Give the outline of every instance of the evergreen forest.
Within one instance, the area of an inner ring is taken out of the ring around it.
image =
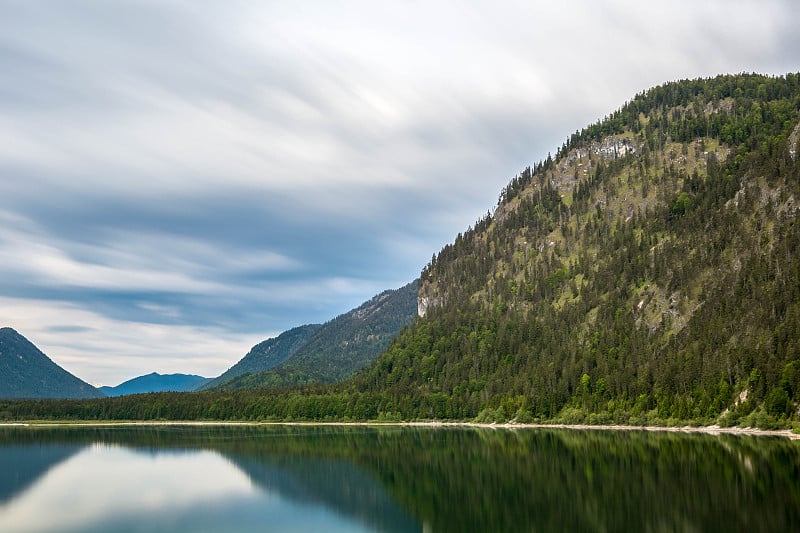
[[[330,385],[142,395],[96,400],[0,402],[0,418],[330,420],[448,420],[652,424],[685,423],[785,427],[800,421],[800,82],[800,73],[776,77],[743,74],[672,82],[645,91],[602,120],[572,134],[554,154],[521,172],[501,191],[495,208],[434,255],[420,275],[418,298],[422,315],[403,330],[378,359],[349,379]]]

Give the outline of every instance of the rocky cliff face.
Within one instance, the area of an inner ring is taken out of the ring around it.
[[[572,193],[573,189],[592,174],[600,161],[611,161],[628,156],[635,156],[642,148],[643,141],[629,134],[624,135],[610,135],[600,140],[588,142],[585,146],[572,149],[557,160],[553,170],[548,177],[549,184],[557,190],[561,198]],[[418,316],[424,317],[431,308],[442,306],[447,300],[447,286],[434,279],[427,267],[420,281],[418,300]],[[516,212],[522,201],[536,199],[537,189],[535,184],[525,190],[517,197],[509,201],[499,203],[491,217],[495,224],[503,223],[512,213]],[[556,234],[537,243],[539,253],[556,245]],[[629,212],[634,209],[634,205],[628,205]],[[480,234],[472,237],[480,239]],[[530,168],[525,172],[530,175]],[[605,199],[599,201],[606,203]],[[723,153],[718,157],[724,157]],[[527,246],[527,242],[522,243]]]
[[[790,155],[793,160],[796,159],[798,151],[800,148],[800,124],[799,122],[789,137],[788,142]]]

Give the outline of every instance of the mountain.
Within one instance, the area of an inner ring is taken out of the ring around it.
[[[496,208],[435,255],[422,272],[419,293],[420,319],[400,335],[389,350],[355,380],[356,390],[378,396],[375,402],[408,418],[553,419],[580,421],[716,420],[728,424],[748,422],[762,425],[798,417],[800,394],[800,73],[777,77],[738,75],[667,83],[640,94],[606,118],[572,135],[556,153],[516,176],[501,193]]]
[[[320,324],[310,324],[297,327],[286,331],[274,338],[268,339],[254,346],[242,359],[221,375],[200,387],[202,389],[211,389],[240,376],[256,374],[270,369],[284,362],[306,344],[320,328]]]
[[[14,330],[6,327],[0,329],[0,398],[95,398],[104,397],[103,393],[68,372],[56,364],[24,337]]]
[[[150,374],[133,378],[118,385],[113,387],[105,386],[99,388],[105,395],[110,397],[141,393],[175,391],[176,392],[184,392],[193,391],[198,389],[205,384],[211,381],[211,379],[196,375],[178,374],[172,374],[162,375],[154,372]]]
[[[343,314],[320,326],[303,326],[257,345],[248,355],[227,372],[215,380],[209,387],[219,386],[230,389],[248,387],[279,386],[306,383],[338,381],[354,373],[376,358],[402,329],[413,321],[417,311],[417,295],[418,283],[416,280],[398,289],[384,291],[355,309]],[[281,352],[282,359],[272,358],[265,364],[255,362],[264,360],[260,354],[264,349],[271,350],[274,342],[282,347],[292,348]]]

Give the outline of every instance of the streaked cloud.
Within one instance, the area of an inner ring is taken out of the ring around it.
[[[234,334],[222,328],[198,327],[187,325],[171,325],[115,319],[87,310],[82,305],[64,301],[0,297],[2,309],[14,309],[13,327],[24,334],[45,353],[69,371],[94,384],[117,384],[127,378],[156,371],[162,373],[192,372],[200,374],[217,375],[231,366],[230,353],[246,353],[252,345],[260,340],[260,335]],[[34,331],[36,336],[30,335],[27,331]],[[127,372],[120,376],[120,368]]]
[[[492,207],[501,188],[521,169],[553,152],[570,133],[614,110],[636,93],[667,80],[750,70],[776,74],[800,70],[800,6],[790,0],[647,3],[625,0],[550,2],[306,2],[302,4],[233,1],[222,4],[174,0],[103,2],[8,2],[0,19],[0,229],[0,324],[15,327],[73,372],[93,383],[114,384],[134,375],[160,369],[213,375],[231,365],[256,341],[299,324],[328,320],[387,288],[397,287],[415,278],[430,256]]]

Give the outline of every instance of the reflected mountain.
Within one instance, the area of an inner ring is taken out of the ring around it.
[[[714,531],[724,525],[726,531],[790,531],[800,522],[800,442],[783,439],[626,431],[447,429],[384,427],[246,426],[231,427],[162,427],[18,429],[0,430],[0,448],[10,451],[2,465],[7,496],[24,488],[58,462],[59,451],[66,456],[91,443],[112,444],[163,460],[177,452],[213,451],[246,475],[261,494],[272,494],[296,504],[298,509],[328,509],[372,531],[562,531],[566,530],[645,531]],[[20,465],[21,470],[14,485],[5,478]]]
[[[54,467],[70,458],[86,446],[78,444],[47,444],[37,445],[15,444],[0,444],[0,504],[6,503],[35,483],[41,477]]]
[[[362,524],[371,530],[394,533],[422,530],[420,524],[393,501],[390,495],[374,475],[345,459],[332,459],[286,455],[286,435],[269,433],[270,438],[252,441],[252,431],[236,437],[236,431],[187,431],[183,428],[36,428],[3,428],[0,433],[0,504],[5,503],[32,486],[52,468],[92,444],[100,442],[156,458],[196,453],[202,450],[216,452],[248,477],[253,485],[264,491],[303,505],[320,506]],[[22,436],[25,443],[13,444],[15,436]]]
[[[282,497],[307,504],[318,504],[354,519],[377,531],[396,533],[421,530],[420,524],[397,504],[375,476],[345,460],[333,460],[285,457],[281,458],[264,457],[249,457],[232,454],[224,454],[262,489],[279,493]]]

